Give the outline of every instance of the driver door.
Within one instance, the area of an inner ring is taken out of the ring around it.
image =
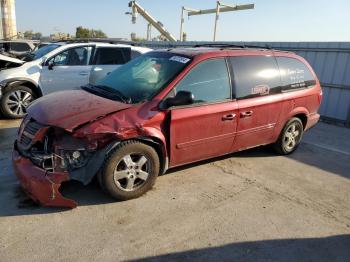
[[[218,59],[211,59],[201,62],[189,71],[189,72],[174,89],[175,93],[181,90],[186,91],[190,91],[194,96],[195,104],[171,108],[170,139],[170,165],[171,167],[213,157],[225,154],[230,152],[236,134],[238,109],[237,102],[231,100],[231,86],[226,62],[223,57]]]
[[[91,69],[91,65],[89,65],[91,54],[92,47],[84,46],[80,46],[75,48],[71,48],[64,51],[49,59],[46,62],[41,72],[39,83],[43,91],[44,95],[53,92],[72,89],[79,88],[80,86],[88,84]]]

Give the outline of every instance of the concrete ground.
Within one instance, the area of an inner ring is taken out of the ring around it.
[[[77,183],[70,183],[64,187],[65,194],[79,201],[79,207],[73,210],[66,210],[25,205],[21,201],[22,197],[10,163],[11,148],[19,122],[0,120],[0,261],[109,261],[132,260],[159,261],[205,261],[210,260],[225,261],[350,261],[350,129],[333,126],[321,123],[305,135],[303,142],[295,153],[289,157],[278,156],[266,148],[259,148],[173,170],[158,178],[155,188],[139,199],[123,202],[115,202],[100,191],[96,183],[84,187]]]

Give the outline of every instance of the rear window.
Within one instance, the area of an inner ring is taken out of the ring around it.
[[[22,52],[31,51],[31,49],[29,45],[25,43],[10,43],[10,47],[12,51]]]
[[[233,72],[233,78],[235,90],[235,97],[238,99],[250,98],[272,94],[280,93],[281,89],[281,84],[279,72],[275,59],[271,56],[238,56],[236,57],[230,57],[229,59],[231,63]]]
[[[286,91],[290,90],[307,88],[316,84],[316,82],[312,74],[306,65],[297,59],[285,57],[276,57],[280,69],[281,79],[283,84],[282,91]]]
[[[100,65],[115,65],[124,64],[130,60],[130,49],[126,48],[98,48],[96,52],[95,63],[93,64]]]

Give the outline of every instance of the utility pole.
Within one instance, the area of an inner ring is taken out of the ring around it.
[[[15,6],[15,0],[0,0],[1,14],[1,18],[3,34],[3,38],[6,39],[12,39],[17,38],[17,27],[16,23]]]
[[[213,41],[217,41],[216,40],[217,24],[219,19],[220,7],[220,3],[221,2],[217,1],[216,12],[215,17],[214,30]]]
[[[147,29],[147,41],[150,41],[151,39],[151,33],[152,25],[149,23],[148,22]]]
[[[182,7],[181,19],[180,30],[180,38],[182,42],[182,38],[183,39],[181,35],[183,34],[185,12],[187,12],[188,17],[196,15],[211,14],[215,14],[214,31],[213,41],[216,41],[217,30],[218,26],[218,22],[220,13],[227,12],[246,10],[250,9],[254,9],[254,4],[232,5],[230,5],[224,4],[219,1],[217,1],[217,3],[216,8],[212,9],[197,10],[186,7]]]
[[[183,40],[184,28],[184,22],[185,12],[191,12],[189,11],[197,12],[200,10],[193,9],[188,7],[182,6],[181,16],[180,29],[180,41],[185,41]]]

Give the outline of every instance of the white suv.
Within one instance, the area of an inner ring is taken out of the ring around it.
[[[94,83],[105,76],[118,67],[134,58],[151,50],[147,48],[130,46],[131,45],[103,43],[95,43],[88,42],[84,43],[54,43],[37,50],[34,54],[36,59],[30,62],[25,63],[20,67],[4,70],[0,72],[0,108],[3,115],[9,118],[19,118],[25,115],[27,106],[35,99],[52,92],[78,88],[89,83]]]

